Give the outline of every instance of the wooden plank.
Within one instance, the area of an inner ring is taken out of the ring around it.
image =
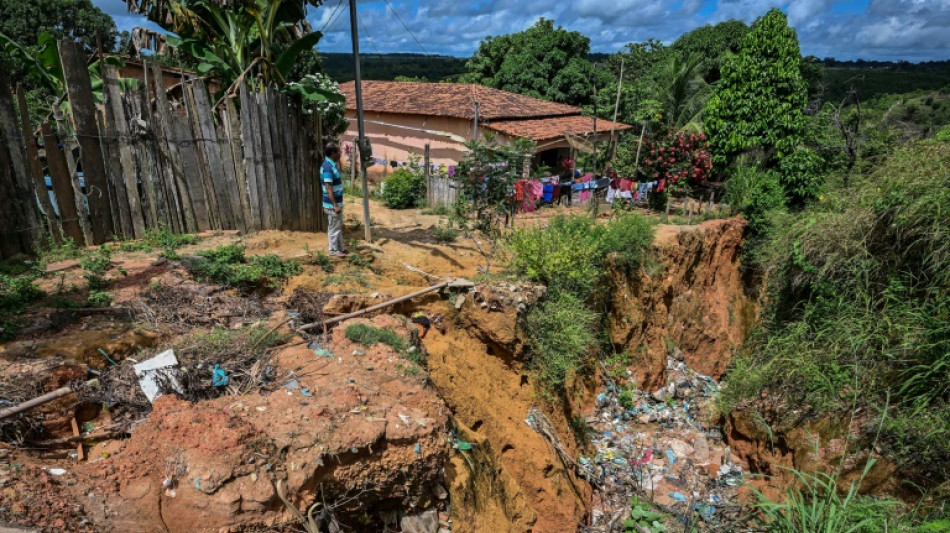
[[[308,169],[307,161],[310,151],[310,134],[313,115],[303,115],[298,109],[297,118],[296,141],[298,145],[297,170],[301,178],[302,187],[305,194],[302,204],[303,213],[303,224],[302,229],[305,231],[313,231],[315,219],[313,209],[313,188],[311,174]]]
[[[58,44],[64,77],[72,113],[72,121],[81,151],[81,164],[86,185],[93,237],[96,244],[102,243],[113,234],[113,215],[110,208],[108,196],[108,187],[103,157],[99,143],[96,116],[91,84],[86,62],[86,56],[80,43],[61,41]]]
[[[266,188],[265,198],[270,216],[270,225],[267,229],[280,229],[282,222],[280,208],[278,184],[278,174],[275,163],[272,145],[272,136],[270,124],[270,117],[268,101],[266,95],[257,93],[256,98],[258,115],[260,120],[259,127],[261,133],[262,161],[266,171],[263,183]]]
[[[177,129],[173,125],[171,119],[172,111],[165,92],[164,81],[161,68],[156,64],[151,64],[152,76],[152,81],[155,85],[155,100],[154,129],[158,142],[158,148],[162,161],[162,168],[167,189],[171,195],[170,202],[174,204],[173,224],[176,232],[182,233],[198,231],[193,208],[184,179],[181,155],[179,149]]]
[[[0,227],[0,240],[4,241],[0,247],[0,252],[5,257],[18,253],[31,253],[41,241],[44,232],[39,208],[35,198],[34,188],[27,162],[26,153],[18,127],[13,98],[5,77],[0,72],[0,137],[3,145],[0,149],[3,154],[0,172],[5,176],[0,182],[0,188],[5,194],[4,210],[6,214]]]
[[[111,210],[114,215],[113,224],[114,222],[113,235],[115,237],[132,235],[131,219],[124,220],[119,204],[119,197],[122,197],[123,209],[127,209],[127,200],[125,199],[124,186],[121,179],[115,179],[122,174],[115,157],[109,155],[116,150],[110,150],[111,138],[105,126],[105,119],[102,110],[97,109],[96,116],[100,134],[99,139],[105,167],[108,189],[108,196]],[[121,192],[117,190],[118,186],[122,188]],[[120,182],[117,187],[116,181]]]
[[[16,94],[20,117],[21,129],[29,169],[40,205],[45,213],[48,226],[55,244],[61,244],[63,240],[63,230],[51,200],[40,160],[36,138],[33,132],[24,90],[21,84],[17,84]]]
[[[288,204],[287,199],[288,194],[285,174],[282,163],[282,154],[281,141],[278,124],[279,118],[275,112],[277,105],[277,99],[273,89],[267,88],[265,94],[265,99],[267,112],[267,126],[269,133],[270,160],[274,167],[275,189],[277,193],[275,205],[279,220],[278,229],[286,229],[290,218],[286,210]]]
[[[209,202],[213,199],[216,205],[213,211],[221,229],[235,229],[234,213],[240,209],[240,205],[231,205],[230,193],[224,171],[211,108],[204,82],[200,80],[188,85],[188,92],[194,105],[189,111],[192,115],[193,128],[198,139],[198,151],[200,160],[204,166],[202,170],[206,177],[205,183],[207,188]]]
[[[260,160],[257,154],[258,144],[255,140],[254,133],[254,126],[256,115],[256,110],[253,103],[253,96],[248,93],[246,84],[242,84],[239,90],[241,104],[240,113],[240,128],[243,152],[243,164],[245,171],[249,216],[247,220],[250,230],[259,231],[263,228],[258,185]]]
[[[240,198],[240,193],[230,137],[228,133],[228,117],[226,108],[221,108],[217,115],[219,119],[215,127],[217,135],[219,153],[221,158],[223,171],[230,205],[232,210],[231,214],[235,229],[246,232],[243,209]]]
[[[211,174],[212,170],[207,160],[207,152],[204,147],[205,137],[202,129],[196,102],[194,98],[195,85],[192,81],[183,85],[183,89],[186,111],[194,153],[197,163],[197,170],[206,204],[208,218],[213,229],[224,229],[219,219],[217,198],[214,193],[214,186]]]
[[[130,128],[119,87],[117,68],[110,65],[103,65],[103,96],[106,113],[107,130],[112,142],[109,143],[112,161],[118,161],[117,169],[122,173],[115,175],[117,190],[125,195],[125,202],[119,202],[119,216],[123,222],[131,227],[132,232],[131,237],[142,238],[145,234],[145,224],[137,183],[137,171],[134,160]]]
[[[222,119],[228,139],[228,147],[231,153],[231,160],[234,170],[239,202],[241,207],[243,227],[244,232],[254,231],[258,225],[254,221],[254,217],[251,212],[251,208],[247,178],[248,170],[245,163],[241,126],[238,116],[237,106],[238,102],[232,98],[225,107],[222,114]]]
[[[73,151],[78,145],[69,133],[68,123],[58,107],[53,107],[53,115],[56,125],[57,138],[61,143],[67,166],[70,186],[73,191],[74,204],[77,210],[78,216],[77,220],[83,233],[83,238],[86,246],[93,246],[94,240],[88,207],[85,197],[84,188],[79,179],[78,172],[78,162]]]
[[[196,152],[196,145],[190,125],[187,117],[174,115],[171,120],[178,140],[178,146],[182,164],[182,176],[193,211],[196,225],[198,232],[212,229],[212,221],[208,206],[208,201],[206,197],[198,159]]]
[[[143,199],[143,212],[147,228],[158,228],[163,225],[163,193],[157,180],[154,158],[152,139],[140,134],[140,129],[134,128],[132,132],[131,141],[137,163],[139,192]],[[146,116],[142,93],[138,91],[131,91],[124,94],[126,112],[129,117],[140,118]]]
[[[79,246],[84,245],[83,233],[81,228],[67,164],[65,156],[59,146],[59,141],[49,123],[42,123],[41,129],[46,157],[48,173],[52,182],[53,191],[55,195],[61,221],[65,235],[73,240]]]
[[[288,194],[287,200],[288,208],[291,218],[288,229],[299,231],[301,227],[301,207],[300,202],[302,195],[302,188],[299,181],[299,176],[293,163],[295,159],[295,150],[292,139],[293,134],[291,128],[294,123],[294,115],[287,96],[282,93],[276,93],[280,110],[284,118],[279,124],[282,141],[282,159],[285,172]]]
[[[271,207],[272,200],[269,196],[269,168],[267,164],[264,143],[264,129],[261,122],[261,95],[248,90],[246,106],[248,106],[252,137],[245,138],[245,146],[249,141],[253,141],[255,164],[257,171],[257,189],[258,207],[261,219],[261,229],[272,229],[274,225],[274,216]]]

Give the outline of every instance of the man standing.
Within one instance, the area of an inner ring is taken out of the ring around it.
[[[339,146],[334,143],[327,143],[325,150],[326,158],[321,169],[321,176],[323,183],[323,207],[328,219],[328,229],[329,251],[330,255],[336,257],[345,257],[348,253],[344,250],[342,213],[343,203],[343,185],[339,168],[341,153]]]

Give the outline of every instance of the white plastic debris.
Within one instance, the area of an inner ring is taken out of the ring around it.
[[[50,474],[58,476],[62,476],[63,475],[67,472],[65,469],[59,468],[51,468],[48,470]]]
[[[178,361],[173,350],[167,350],[150,359],[134,365],[134,371],[139,380],[140,388],[151,403],[162,394],[158,383],[163,382],[177,392],[181,393],[182,388],[180,383],[177,379],[177,373]]]

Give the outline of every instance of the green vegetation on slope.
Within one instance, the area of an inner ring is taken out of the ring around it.
[[[918,483],[950,478],[950,166],[950,142],[924,141],[896,151],[882,166],[850,188],[826,193],[826,199],[796,214],[781,215],[758,252],[760,267],[768,276],[769,306],[761,328],[746,345],[731,372],[723,400],[727,407],[769,391],[790,406],[811,413],[845,412],[856,404],[884,418],[881,445],[912,473],[919,473]]]

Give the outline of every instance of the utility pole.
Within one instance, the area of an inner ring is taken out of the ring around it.
[[[474,125],[473,138],[476,142],[479,138],[479,102],[475,100],[474,105]]]
[[[593,71],[594,75],[592,81],[594,92],[594,104],[593,127],[593,137],[592,141],[593,151],[593,177],[596,178],[597,174],[597,125],[598,103],[598,93],[596,83],[596,76],[597,66],[596,62],[593,66]]]
[[[365,131],[361,85],[361,76],[357,12],[356,0],[349,0],[352,44],[355,72],[355,88],[358,129],[358,142],[362,181],[363,211],[364,218],[365,238],[367,242],[372,242],[367,175],[367,160],[372,157],[372,151],[369,140],[365,137]]]
[[[611,143],[611,158],[615,153],[617,144],[614,138],[616,125],[618,117],[624,70],[624,59],[622,56],[618,87],[613,118],[613,123],[611,127],[610,141]]]

